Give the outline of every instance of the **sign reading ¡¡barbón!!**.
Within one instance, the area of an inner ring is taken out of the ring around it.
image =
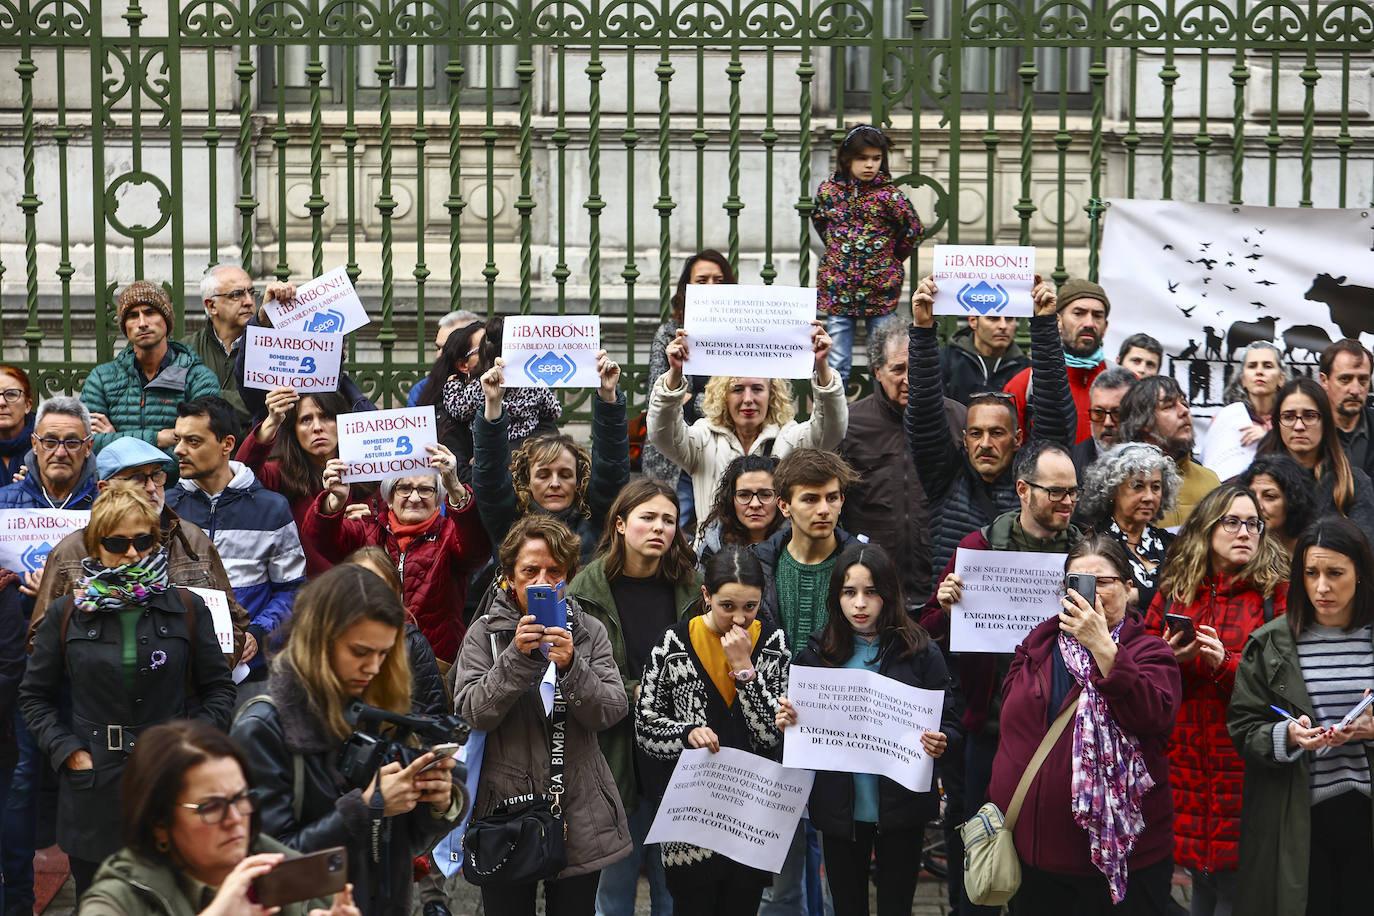
[[[502,356],[505,362],[504,385],[508,387],[542,386],[557,387],[596,387],[599,383],[596,354],[600,349],[600,316],[526,316],[505,318],[502,336]]]
[[[67,534],[85,527],[88,523],[90,512],[84,510],[25,509],[0,509],[0,567],[23,573],[36,572],[42,568],[50,552]]]
[[[435,410],[432,405],[418,408],[403,408],[344,414],[337,416],[339,458],[349,465],[342,476],[342,482],[373,481],[435,473],[426,446],[437,444]]]
[[[296,286],[296,297],[285,301],[266,301],[263,306],[276,329],[317,333],[346,334],[368,324],[370,319],[346,272],[346,267],[341,266],[319,277]]]
[[[931,275],[939,290],[935,298],[934,315],[1029,317],[1033,314],[1032,290],[1035,280],[1035,247],[937,245],[934,249]]]
[[[337,390],[345,335],[285,331],[269,328],[247,327],[244,360],[244,387],[266,390],[289,387],[301,392]]]

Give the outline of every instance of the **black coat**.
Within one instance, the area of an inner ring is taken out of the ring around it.
[[[276,663],[267,688],[276,706],[261,702],[245,706],[234,723],[231,736],[242,746],[252,768],[252,784],[262,792],[257,809],[262,831],[295,850],[308,853],[340,844],[348,849],[348,871],[357,904],[366,916],[408,912],[413,879],[412,860],[456,825],[433,814],[429,805],[421,805],[410,813],[386,819],[369,807],[361,789],[345,787],[337,768],[337,758],[342,742],[328,734],[319,719],[307,709],[306,688],[284,663]],[[299,820],[292,809],[295,757],[302,757],[304,769],[304,796]],[[390,842],[379,864],[372,861],[371,849],[375,830],[379,835],[390,821]]]
[[[58,842],[67,854],[89,861],[100,861],[120,848],[120,776],[142,729],[174,719],[192,717],[227,728],[237,693],[216,636],[210,612],[198,596],[189,596],[195,608],[195,633],[188,632],[187,611],[178,589],[169,589],[153,597],[136,622],[138,667],[132,694],[126,692],[122,672],[123,637],[119,615],[114,611],[73,612],[63,641],[61,632],[69,597],[53,602],[39,625],[19,696],[20,709],[36,744],[59,773]],[[95,769],[72,772],[63,763],[77,750],[90,751]],[[67,714],[63,695],[69,685],[71,709]]]
[[[25,673],[28,615],[25,610],[25,601],[19,590],[19,578],[17,574],[0,568],[0,737],[0,765],[13,765],[16,749],[12,734],[12,716],[16,702],[20,683]]]
[[[412,713],[429,715],[443,715],[448,713],[450,704],[443,677],[438,666],[433,649],[421,630],[413,622],[407,621],[405,628],[408,659],[411,667],[412,685]]]
[[[900,640],[891,638],[880,647],[877,672],[909,686],[932,690],[945,690],[945,699],[942,714],[942,731],[948,736],[962,735],[963,701],[956,682],[949,672],[940,649],[931,641],[920,651],[903,658]],[[821,833],[849,838],[854,836],[854,787],[852,773],[821,770],[816,772],[809,804],[810,819]],[[928,792],[913,792],[887,777],[879,776],[879,830],[908,830],[920,828],[938,815],[939,797],[934,785]],[[814,667],[832,667],[820,655],[819,635],[814,633],[793,664]]]

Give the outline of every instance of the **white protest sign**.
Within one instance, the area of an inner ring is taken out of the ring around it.
[[[301,392],[337,390],[345,335],[282,331],[269,328],[247,327],[245,341],[244,387],[265,390],[288,386]]]
[[[337,416],[339,458],[349,464],[342,478],[345,483],[382,480],[438,472],[428,464],[431,458],[425,446],[437,444],[435,410],[432,405],[418,408],[404,408],[344,414]]]
[[[599,386],[596,355],[600,348],[600,316],[523,316],[504,319],[501,353],[505,363],[504,383],[506,387],[538,386],[582,388]]]
[[[201,597],[209,610],[222,653],[234,654],[234,633],[232,619],[227,596],[223,590],[206,588],[188,587],[188,590]]]
[[[1200,452],[1200,463],[1217,474],[1219,479],[1226,480],[1239,475],[1249,468],[1257,452],[1257,442],[1246,446],[1241,443],[1242,431],[1254,425],[1247,408],[1243,403],[1237,402],[1222,408],[1214,417],[1202,441]]]
[[[19,573],[35,572],[41,569],[49,553],[67,534],[86,527],[90,512],[84,510],[25,509],[0,509],[0,566]]]
[[[341,266],[319,277],[298,285],[294,299],[283,301],[273,300],[263,303],[275,329],[284,330],[339,334],[349,333],[369,323],[370,319],[347,274],[345,267]]]
[[[940,291],[935,299],[934,314],[966,316],[990,315],[1028,317],[1033,314],[1032,290],[1035,276],[1035,247],[935,245],[931,274]]]
[[[683,751],[644,843],[683,842],[709,849],[735,861],[774,873],[780,872],[812,786],[814,772],[787,768],[775,762],[737,749],[723,747],[715,754],[704,748]]]
[[[963,582],[962,598],[950,610],[950,649],[955,652],[1011,653],[1035,626],[1060,613],[1063,590],[1065,556],[1059,553],[960,549],[956,550],[955,572]]]
[[[787,696],[796,709],[798,722],[784,733],[783,766],[816,770],[834,770],[885,776],[918,793],[930,790],[934,762],[922,748],[921,737],[925,731],[940,732],[944,692],[913,687],[868,670],[824,668],[793,665],[790,669]]]
[[[684,330],[688,333],[689,358],[684,371],[693,375],[798,379],[810,378],[816,366],[811,338],[816,314],[816,292],[814,288],[715,284],[688,284],[686,294]]]

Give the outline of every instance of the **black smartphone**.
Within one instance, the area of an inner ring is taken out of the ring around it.
[[[1087,603],[1091,607],[1095,607],[1095,598],[1097,577],[1093,574],[1077,573],[1068,573],[1066,579],[1066,588],[1076,591]]]
[[[1190,617],[1179,614],[1170,613],[1165,615],[1166,623],[1170,631],[1185,633],[1179,646],[1186,646],[1195,640],[1196,636],[1194,621]]]
[[[344,889],[348,881],[346,849],[338,846],[283,860],[268,873],[254,880],[252,885],[256,902],[264,908],[278,907],[316,898],[327,898]]]

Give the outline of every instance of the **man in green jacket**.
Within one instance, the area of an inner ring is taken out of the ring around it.
[[[217,264],[206,271],[202,278],[200,288],[205,311],[208,319],[202,329],[187,336],[185,342],[218,378],[220,387],[219,395],[233,407],[241,428],[239,439],[250,429],[251,415],[242,398],[234,371],[237,352],[242,345],[245,328],[257,307],[256,292],[250,274],[234,264]]]
[[[163,289],[147,281],[134,281],[118,296],[119,324],[131,346],[106,363],[96,366],[87,378],[80,397],[91,413],[95,453],[121,436],[132,436],[153,444],[171,456],[178,402],[220,393],[220,385],[215,375],[186,344],[167,340],[174,320],[170,300]]]

